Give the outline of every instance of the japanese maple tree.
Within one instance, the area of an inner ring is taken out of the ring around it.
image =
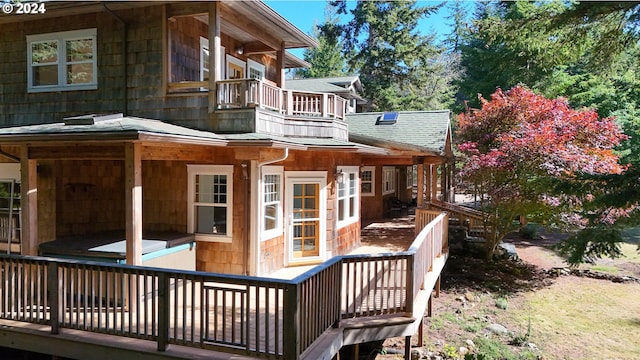
[[[538,223],[569,226],[583,226],[583,220],[579,215],[584,194],[580,196],[559,193],[549,185],[554,179],[573,178],[580,174],[619,174],[624,170],[613,150],[625,137],[612,118],[600,118],[594,110],[576,110],[571,108],[564,98],[547,99],[522,86],[517,86],[505,92],[499,89],[487,100],[481,97],[481,109],[467,111],[459,116],[457,135],[462,159],[461,180],[477,189],[482,196],[487,254],[489,258],[506,234],[519,229],[523,224],[517,221],[521,216]]]

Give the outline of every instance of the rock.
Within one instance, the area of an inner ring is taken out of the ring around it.
[[[411,352],[411,359],[414,360],[419,360],[423,357],[422,356],[421,352],[416,349],[412,349]]]
[[[463,356],[469,353],[469,349],[465,347],[461,347],[458,349],[458,353]]]
[[[470,302],[474,302],[477,301],[477,297],[472,293],[470,292],[466,292],[464,296],[465,299]]]
[[[468,348],[472,349],[475,348],[475,344],[472,340],[468,339],[465,341],[465,345],[466,344]]]
[[[495,334],[499,335],[506,334],[508,333],[508,329],[502,325],[498,324],[492,324],[486,327],[487,332],[488,331]]]
[[[529,342],[528,341],[527,346],[528,346],[530,350],[537,350],[537,345],[533,343]]]

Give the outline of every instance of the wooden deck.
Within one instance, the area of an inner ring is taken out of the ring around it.
[[[434,217],[417,236],[407,251],[382,254],[356,254],[334,258],[291,279],[262,278],[179,271],[31,257],[0,256],[0,345],[47,353],[55,349],[55,355],[76,358],[117,358],[221,358],[330,359],[345,345],[416,333],[446,260],[446,214]],[[56,342],[75,342],[71,347],[51,346]]]

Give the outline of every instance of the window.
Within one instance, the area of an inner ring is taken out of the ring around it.
[[[208,39],[200,36],[200,81],[205,81],[209,80],[209,56],[210,56]]]
[[[359,200],[358,195],[359,167],[338,167],[338,172],[343,171],[337,180],[338,190],[338,224],[337,222],[338,227],[344,226],[353,223],[359,219]]]
[[[366,166],[362,168],[360,175],[361,185],[361,196],[375,196],[375,166]]]
[[[245,62],[239,59],[229,55],[227,55],[227,79],[241,79],[245,78],[245,70],[246,66]]]
[[[265,66],[257,62],[250,59],[249,59],[247,63],[248,64],[249,74],[249,78],[259,80],[264,80]]]
[[[27,36],[28,92],[87,90],[97,89],[96,33],[96,29],[89,29]]]
[[[232,242],[232,225],[233,165],[188,165],[189,192],[188,231],[196,234],[196,240],[203,241]]]
[[[263,198],[263,204],[262,206],[263,212],[262,216],[263,220],[261,238],[264,240],[272,238],[281,234],[283,230],[282,211],[282,174],[283,168],[280,166],[266,166],[262,168],[263,174],[262,180]]]
[[[414,172],[413,166],[407,166],[406,169],[406,188],[409,189],[413,188],[413,184]]]
[[[388,194],[395,193],[396,188],[395,179],[395,168],[393,167],[383,167],[382,171],[383,179],[382,178],[383,184],[382,191],[383,195]]]

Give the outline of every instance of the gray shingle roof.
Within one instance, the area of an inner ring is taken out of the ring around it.
[[[374,146],[381,146],[401,149],[405,147],[409,150],[421,150],[430,152],[440,155],[450,154],[450,113],[447,109],[438,111],[408,111],[398,112],[397,121],[393,124],[387,124],[375,125],[382,112],[348,114],[345,119],[348,124],[350,140]]]
[[[288,80],[285,82],[285,86],[287,89],[299,91],[323,92],[330,93],[339,93],[349,91],[346,88],[339,86],[333,84],[324,80],[326,79],[297,79],[295,80]]]
[[[133,138],[141,134],[161,135],[202,140],[216,140],[224,142],[224,138],[217,134],[210,132],[191,129],[156,120],[133,117],[125,116],[127,117],[113,117],[107,120],[101,120],[89,125],[67,125],[63,122],[46,124],[21,126],[5,128],[0,129],[0,140],[15,140],[26,137],[35,138],[39,137],[45,139],[53,140],[58,137],[64,136],[68,137],[81,136],[87,138],[94,136],[106,136],[115,134],[128,135]]]

